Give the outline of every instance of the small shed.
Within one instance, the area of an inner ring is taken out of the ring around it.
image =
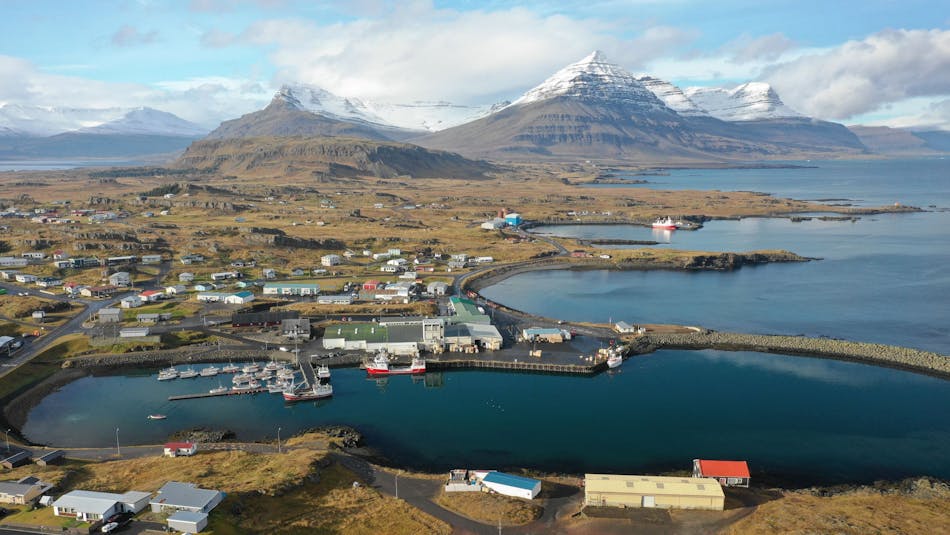
[[[730,461],[693,459],[693,477],[700,478],[709,478],[716,479],[723,486],[748,488],[750,481],[750,473],[748,465],[746,461]]]
[[[119,334],[119,338],[140,338],[149,336],[150,332],[149,327],[135,327],[133,328],[126,328],[120,329]]]
[[[164,444],[164,456],[170,457],[185,456],[193,456],[197,451],[197,444],[193,442],[172,442]]]
[[[177,511],[167,518],[167,524],[169,529],[175,530],[184,533],[200,533],[208,524],[208,515],[205,513],[198,513],[190,511]]]
[[[481,479],[484,486],[500,494],[527,499],[533,499],[539,494],[541,487],[541,481],[516,475],[493,471],[488,473]]]
[[[54,464],[60,462],[65,456],[65,450],[54,450],[49,452],[48,452],[34,460],[36,464],[42,466],[46,466],[50,464]]]
[[[22,450],[18,452],[0,460],[0,466],[10,469],[29,463],[31,455],[29,451]]]

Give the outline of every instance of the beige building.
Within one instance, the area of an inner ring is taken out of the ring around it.
[[[705,478],[596,474],[585,474],[585,506],[643,507],[724,510],[724,492],[717,481]]]

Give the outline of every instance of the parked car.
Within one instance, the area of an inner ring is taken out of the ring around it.
[[[108,523],[103,525],[101,529],[102,534],[103,533],[109,533],[115,530],[120,526],[117,522],[110,522]]]

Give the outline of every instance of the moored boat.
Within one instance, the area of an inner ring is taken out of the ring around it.
[[[330,368],[326,365],[319,365],[317,372],[317,377],[321,379],[330,379],[331,375]]]
[[[312,387],[298,391],[285,390],[283,393],[283,397],[285,401],[292,402],[312,400],[331,397],[333,393],[333,389],[331,385],[327,384],[317,384]]]
[[[239,384],[232,387],[231,390],[239,392],[244,391],[253,390],[261,388],[261,383],[256,380],[252,380],[252,381]]]
[[[184,379],[193,378],[198,376],[199,372],[190,367],[179,372],[179,378]]]
[[[254,374],[241,373],[236,375],[232,378],[232,382],[236,384],[241,383],[249,382],[255,380]]]
[[[212,366],[203,368],[199,371],[199,375],[203,377],[212,377],[217,375],[220,373],[221,369],[213,365]]]
[[[229,391],[229,387],[222,386],[219,382],[219,386],[215,388],[209,390],[210,395],[211,394],[220,394],[225,393]]]
[[[670,230],[677,230],[680,226],[679,222],[675,222],[669,217],[664,218],[659,218],[654,221],[651,228],[657,229]]]
[[[366,366],[366,371],[371,375],[393,375],[416,374],[425,373],[426,368],[425,360],[417,357],[412,359],[410,366],[391,366],[388,355],[384,352],[381,352],[374,357],[373,361]]]
[[[162,414],[151,414],[146,417],[150,420],[163,420],[167,418],[167,416]]]
[[[246,374],[252,374],[256,373],[260,371],[260,368],[255,361],[250,364],[248,364],[242,367],[242,372]]]
[[[179,371],[173,367],[169,367],[171,368],[161,370],[158,375],[158,380],[163,381],[175,379],[179,377]]]
[[[235,365],[229,361],[229,364],[223,367],[222,366],[221,372],[224,373],[230,374],[231,373],[236,373],[240,371],[240,367],[236,365]]]

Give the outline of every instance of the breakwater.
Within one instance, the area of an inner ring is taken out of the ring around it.
[[[70,368],[124,367],[128,366],[151,367],[161,365],[170,365],[209,362],[245,361],[259,359],[292,360],[292,354],[275,351],[265,351],[258,349],[249,349],[245,346],[231,347],[220,347],[216,346],[189,346],[184,348],[169,350],[141,351],[111,354],[93,355],[74,357],[64,361],[63,368]]]
[[[723,332],[698,329],[696,333],[680,334],[650,333],[629,339],[631,354],[645,354],[661,349],[716,349],[732,351],[750,351],[827,358],[859,362],[911,371],[950,379],[950,357],[936,353],[898,346],[824,338],[778,335],[763,335]]]

